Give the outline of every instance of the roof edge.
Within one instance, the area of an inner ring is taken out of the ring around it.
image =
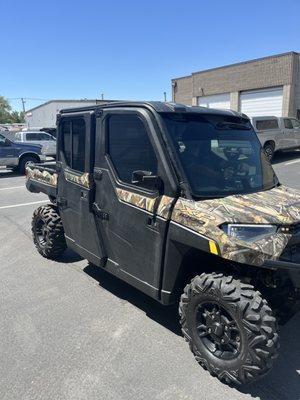
[[[184,76],[175,78],[172,78],[171,81],[176,81],[181,79],[190,78],[194,75],[206,72],[228,68],[235,66],[252,63],[255,62],[273,58],[277,58],[289,55],[300,55],[300,52],[292,51],[288,52],[267,56],[266,56],[254,59],[243,61],[231,64],[228,64],[223,66],[215,67],[203,70],[193,72],[189,75]]]

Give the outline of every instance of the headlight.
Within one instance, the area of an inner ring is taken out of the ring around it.
[[[42,147],[41,152],[41,154],[45,155],[47,153],[47,149],[44,147]]]
[[[244,224],[225,224],[220,227],[228,236],[236,238],[240,240],[251,242],[257,241],[267,236],[271,236],[277,232],[278,228],[276,225],[262,225],[256,224],[258,225]]]

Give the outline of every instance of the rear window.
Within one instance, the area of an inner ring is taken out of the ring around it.
[[[39,133],[27,133],[26,136],[26,140],[31,141],[37,141],[42,140]]]
[[[265,120],[257,120],[256,122],[256,126],[257,130],[267,130],[278,129],[278,120],[276,119],[267,119]]]

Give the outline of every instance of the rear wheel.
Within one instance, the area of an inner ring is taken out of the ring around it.
[[[30,162],[34,162],[33,163],[40,161],[36,157],[28,155],[29,156],[24,156],[20,159],[18,168],[19,172],[23,175],[25,174],[26,167]]]
[[[215,273],[209,274],[197,275],[185,289],[181,298],[179,310],[183,335],[189,343],[190,348],[199,364],[220,380],[226,383],[244,384],[257,379],[267,373],[271,368],[279,347],[276,321],[269,306],[258,291],[251,285],[245,284],[233,277]]]
[[[274,149],[275,151],[274,144],[272,143],[266,143],[264,146],[264,150],[267,157],[269,161],[273,161],[272,160],[274,156]]]
[[[55,259],[61,255],[66,248],[66,244],[62,222],[57,210],[57,208],[53,205],[45,205],[47,206],[42,206],[35,210],[32,220],[32,228],[33,240],[36,247],[38,251],[43,257],[51,259]]]

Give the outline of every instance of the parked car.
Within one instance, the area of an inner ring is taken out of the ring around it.
[[[270,161],[276,151],[290,150],[300,148],[300,122],[298,119],[294,118],[266,116],[266,117],[252,117],[252,123],[256,131],[264,149]]]
[[[58,120],[58,159],[56,163],[40,165],[32,164],[27,165],[27,189],[34,193],[43,192],[49,196],[49,204],[39,207],[34,213],[32,221],[33,240],[39,253],[46,258],[57,259],[68,246],[83,257],[166,305],[179,302],[179,310],[182,332],[200,365],[226,383],[245,383],[255,380],[269,371],[278,353],[279,341],[276,316],[282,322],[300,309],[300,192],[280,184],[247,117],[235,112],[157,102],[118,102],[104,105],[77,109],[61,110]]]
[[[44,150],[44,153],[48,156],[55,157],[56,155],[56,139],[50,134],[46,132],[40,131],[21,131],[15,134],[15,136],[16,140],[23,143],[38,144],[42,146]]]
[[[25,173],[25,168],[28,162],[42,162],[46,161],[46,156],[43,152],[42,146],[36,144],[32,144],[16,142],[12,137],[5,132],[0,132],[0,166],[4,166],[18,171],[23,174]]]

